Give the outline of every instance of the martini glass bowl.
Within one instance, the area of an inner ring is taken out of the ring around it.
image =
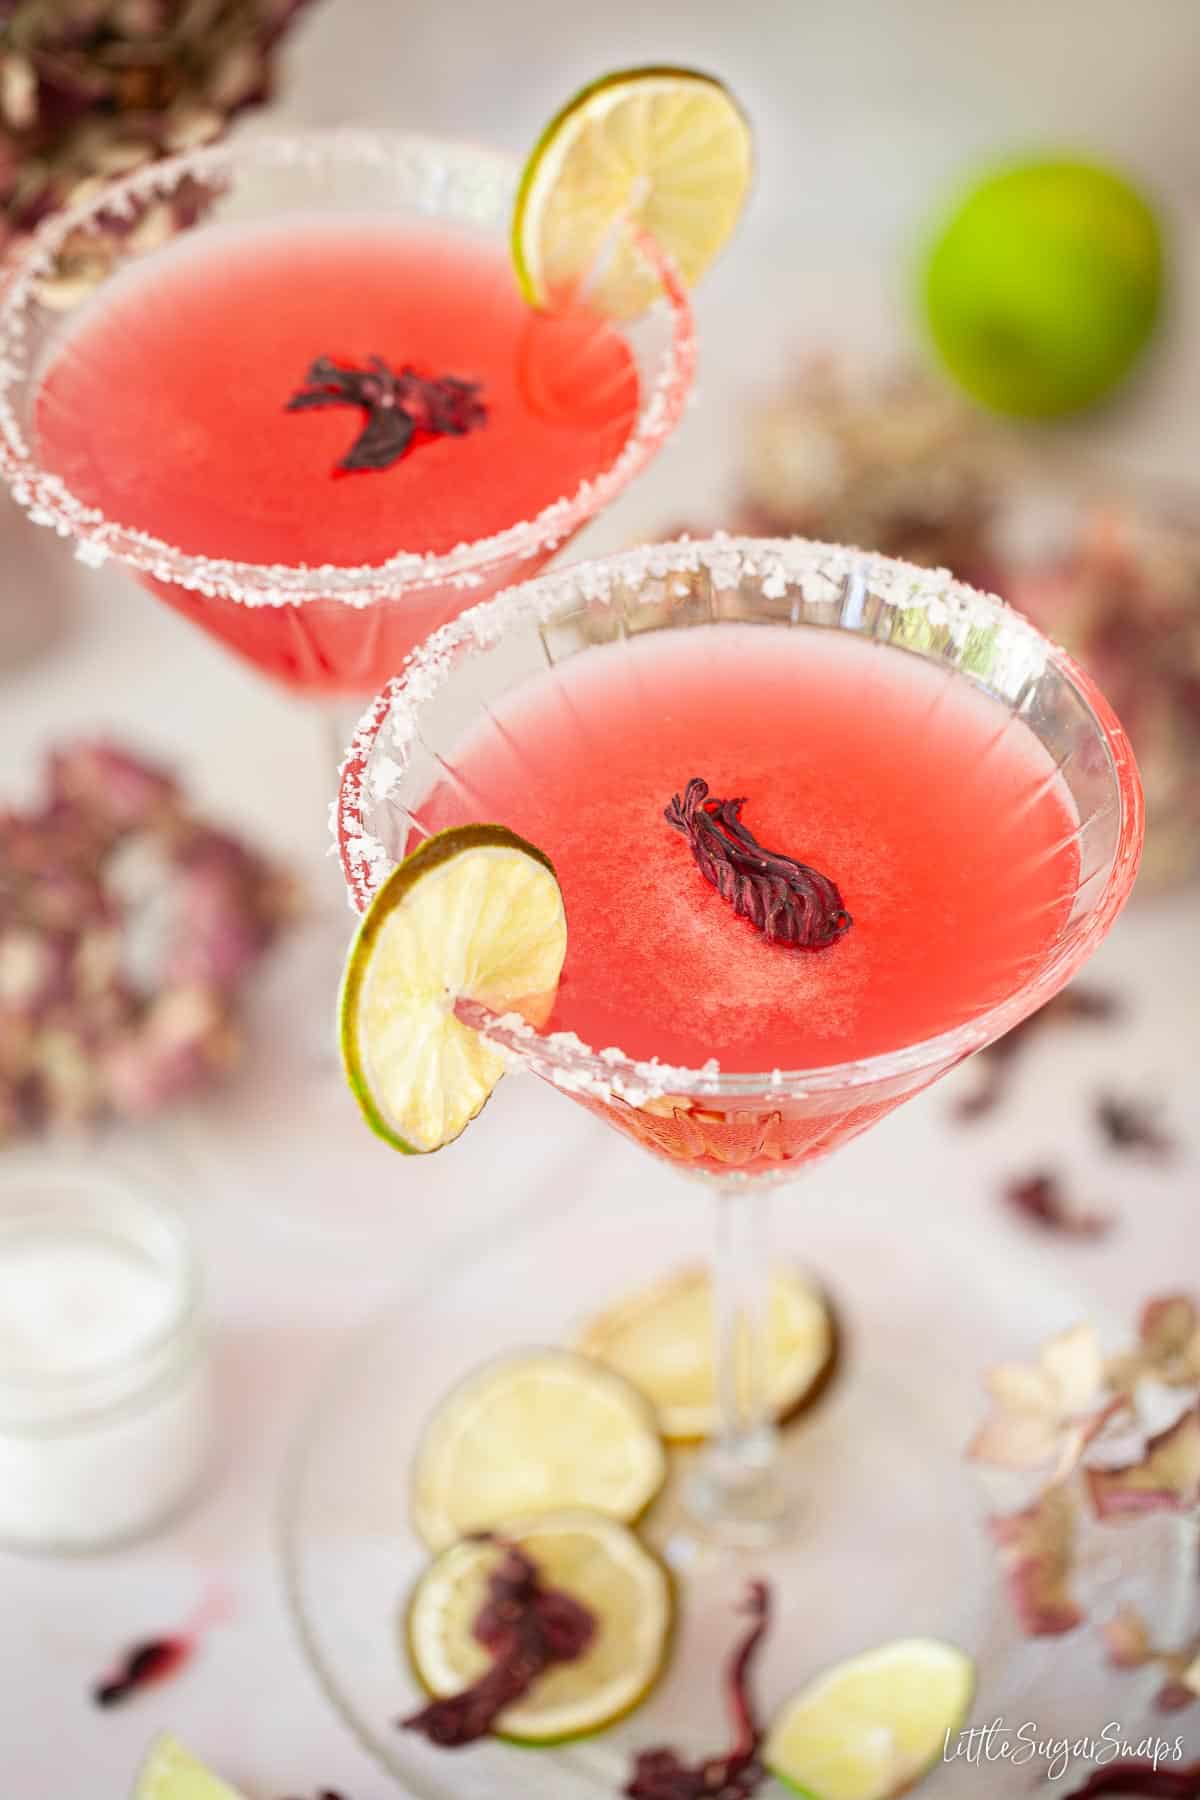
[[[297,1453],[285,1505],[286,1564],[294,1610],[316,1668],[336,1704],[379,1758],[422,1800],[513,1790],[563,1799],[620,1791],[631,1748],[673,1741],[713,1755],[712,1691],[733,1627],[728,1610],[748,1572],[774,1581],[778,1638],[763,1678],[770,1704],[833,1658],[915,1631],[951,1637],[976,1655],[987,1716],[1039,1691],[1040,1723],[1066,1731],[1115,1716],[1118,1694],[1097,1655],[1069,1700],[1046,1699],[1043,1646],[1025,1642],[1001,1592],[964,1446],[979,1418],[981,1370],[1077,1320],[1077,1305],[1047,1271],[993,1244],[982,1259],[971,1221],[927,1202],[928,1176],[898,1160],[888,1193],[851,1193],[853,1152],[824,1175],[830,1202],[803,1212],[806,1253],[851,1290],[850,1366],[815,1416],[780,1433],[767,1406],[765,1325],[772,1191],[865,1130],[1049,999],[1095,951],[1135,881],[1143,828],[1140,782],[1123,730],[1087,675],[1015,612],[940,573],[805,540],[720,539],[653,546],[540,577],[465,613],[418,650],[365,716],[344,768],[335,826],[352,901],[363,910],[393,866],[428,833],[423,806],[453,772],[455,745],[521,682],[565,660],[642,631],[714,632],[725,622],[870,637],[892,655],[922,657],[989,694],[1044,745],[1076,813],[1076,884],[1059,934],[1021,985],[951,1031],[852,1063],[752,1073],[670,1067],[484,1017],[481,1023],[512,1061],[579,1102],[562,1113],[569,1177],[523,1219],[504,1218],[379,1324],[336,1371]],[[488,1356],[535,1342],[568,1342],[579,1320],[695,1239],[697,1187],[711,1190],[718,1426],[706,1448],[676,1461],[674,1477],[643,1528],[683,1574],[683,1628],[668,1680],[642,1713],[592,1745],[520,1762],[498,1744],[456,1759],[394,1730],[406,1690],[399,1621],[405,1589],[422,1567],[423,1549],[406,1521],[408,1466],[425,1417],[454,1381]],[[1134,1580],[1163,1618],[1186,1561],[1169,1535],[1096,1558],[1097,1584]],[[580,1108],[652,1154],[631,1160]]]
[[[412,646],[459,611],[524,573],[532,573],[639,473],[668,437],[682,411],[694,366],[692,323],[686,293],[663,271],[664,301],[626,332],[639,377],[639,414],[615,458],[591,480],[553,500],[535,517],[437,555],[414,553],[399,542],[387,562],[364,567],[257,564],[190,552],[88,507],[40,458],[34,416],[40,372],[80,309],[184,231],[190,239],[235,225],[371,221],[381,230],[436,225],[440,231],[505,246],[519,165],[504,155],[471,145],[384,131],[338,131],[240,137],[145,166],[44,222],[9,264],[0,294],[0,471],[31,518],[58,531],[89,566],[119,560],[164,600],[275,681],[314,697],[365,696],[395,672]],[[540,317],[530,312],[532,340]]]

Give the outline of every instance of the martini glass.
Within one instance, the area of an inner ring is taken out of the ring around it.
[[[1003,840],[1034,862],[1053,851],[1066,873],[1052,932],[1009,985],[951,1028],[817,1067],[732,1069],[631,1055],[479,1014],[475,1019],[521,1068],[568,1096],[542,1188],[517,1207],[505,1182],[504,1127],[514,1095],[504,1089],[469,1133],[492,1172],[467,1245],[440,1259],[337,1365],[297,1447],[284,1498],[284,1556],[293,1614],[326,1693],[371,1751],[419,1800],[474,1800],[511,1790],[535,1800],[585,1800],[622,1791],[634,1751],[671,1742],[695,1759],[720,1749],[715,1692],[747,1576],[768,1578],[777,1602],[759,1685],[766,1714],[828,1663],[893,1637],[928,1634],[956,1641],[977,1660],[976,1718],[1036,1718],[1044,1732],[1078,1738],[1103,1718],[1128,1718],[1138,1699],[1099,1653],[1072,1659],[1070,1684],[1051,1680],[1050,1643],[1025,1639],[1006,1599],[982,1518],[988,1503],[962,1453],[980,1418],[981,1371],[1079,1320],[1080,1305],[1047,1262],[1033,1261],[942,1194],[964,1171],[942,1168],[918,1107],[892,1119],[889,1181],[863,1191],[857,1148],[813,1168],[1050,998],[1097,948],[1130,893],[1141,847],[1143,801],[1125,733],[1087,675],[1015,612],[939,573],[804,540],[718,540],[652,546],[540,577],[464,614],[423,645],[367,712],[345,765],[335,824],[353,904],[363,910],[397,861],[446,819],[447,795],[471,813],[480,743],[519,758],[511,697],[549,679],[562,695],[558,731],[588,730],[585,673],[616,650],[637,690],[637,659],[680,645],[725,693],[748,635],[820,659],[873,657],[876,677],[938,685],[943,722],[960,700],[987,712],[996,744],[1015,735],[1059,798],[1063,842],[1022,828]],[[639,1711],[590,1743],[534,1756],[494,1743],[450,1755],[395,1727],[417,1696],[403,1651],[403,1604],[428,1555],[407,1519],[411,1459],[429,1414],[456,1382],[494,1354],[573,1341],[582,1320],[688,1254],[704,1224],[701,1188],[710,1206],[719,1424],[706,1448],[674,1454],[672,1479],[641,1528],[680,1573],[682,1621],[666,1679]],[[848,1352],[828,1397],[805,1419],[778,1430],[768,1408],[764,1322],[773,1211],[779,1242],[796,1222],[804,1255],[832,1286]],[[1090,1597],[1111,1610],[1114,1595],[1164,1621],[1185,1606],[1195,1571],[1176,1528],[1109,1534],[1087,1563]],[[449,1161],[480,1172],[460,1146],[433,1160],[431,1194],[453,1185]],[[812,1171],[810,1204],[785,1209],[773,1190]],[[942,1770],[930,1791],[966,1795],[976,1771]],[[653,775],[662,800],[694,770],[673,763]],[[946,749],[947,819],[963,760]],[[960,811],[950,854],[970,854]],[[562,863],[569,933],[572,926],[572,868]],[[1018,866],[999,906],[1023,891]],[[950,937],[938,956],[970,954]],[[700,716],[697,767],[709,750]]]
[[[67,538],[86,565],[121,561],[153,592],[271,679],[325,705],[368,694],[396,671],[413,645],[461,610],[524,573],[533,573],[630,482],[658,451],[680,416],[693,369],[693,337],[687,296],[663,268],[663,304],[620,334],[638,382],[634,418],[618,445],[606,438],[602,461],[560,493],[551,486],[533,516],[494,517],[472,532],[467,507],[463,540],[435,553],[411,548],[419,522],[405,513],[406,467],[355,475],[356,493],[395,493],[396,516],[384,556],[350,567],[342,545],[322,555],[319,531],[294,560],[240,561],[231,540],[248,528],[243,494],[229,494],[229,542],[211,515],[196,541],[179,543],[145,517],[132,522],[73,489],[40,440],[37,410],[41,378],[84,311],[123,285],[125,301],[153,288],[167,256],[192,255],[233,232],[278,247],[292,228],[302,235],[361,229],[350,253],[369,264],[371,247],[419,234],[494,253],[474,314],[467,308],[454,363],[469,373],[505,296],[509,216],[520,165],[486,148],[384,131],[330,131],[239,138],[146,166],[43,223],[9,268],[0,299],[0,470],[31,517]],[[569,408],[589,419],[588,367],[611,381],[611,363],[571,340],[584,369],[565,370],[554,320],[531,312],[511,347],[513,383],[523,394],[535,431],[524,440],[527,454],[539,453],[536,427],[545,422],[551,446],[563,375],[570,376]],[[311,424],[286,417],[283,406],[305,375],[281,356],[269,406],[254,424],[268,461],[272,443]],[[393,343],[385,305],[371,331],[373,350],[398,364],[421,357],[420,319]],[[175,445],[178,487],[186,490],[206,449]],[[410,465],[444,451],[447,483],[454,481],[453,439],[409,451]],[[333,458],[321,462],[314,511],[333,506]],[[205,344],[172,339],[171,355],[203,357]],[[322,315],[318,326],[336,350],[342,321]],[[223,371],[218,357],[206,377],[219,386]],[[87,319],[83,318],[80,355],[88,352]],[[113,391],[106,402],[119,412],[122,394]],[[91,370],[98,397],[104,370]],[[214,307],[227,302],[213,285]],[[478,479],[480,506],[489,482]]]
[[[646,467],[678,422],[690,384],[695,352],[688,295],[660,261],[661,303],[626,330],[588,315],[540,314],[519,301],[509,262],[508,229],[519,164],[487,149],[382,130],[243,137],[146,166],[43,223],[13,262],[0,295],[0,471],[32,519],[65,537],[84,564],[122,563],[152,592],[274,683],[315,704],[332,769],[364,699],[400,667],[412,646],[468,605],[541,565]],[[484,427],[414,443],[393,466],[347,473],[336,467],[362,423],[354,408],[285,410],[318,354],[362,366],[379,354],[397,371],[411,360],[424,373],[488,374]],[[314,918],[298,952],[313,963],[295,985],[335,987],[346,935],[342,887],[324,856],[310,874]],[[436,551],[411,547],[437,509],[462,539]],[[327,1007],[304,1059],[318,1073],[333,1066]],[[149,411],[157,436],[135,427],[141,380],[174,396]],[[183,267],[204,298],[178,327]],[[124,308],[118,341],[95,325],[111,306]],[[508,496],[540,496],[535,511],[507,513]],[[274,545],[272,561],[240,560],[259,541]],[[248,394],[230,421],[223,410],[230,387]],[[440,276],[403,262],[413,243]],[[377,559],[350,567],[367,532]],[[621,374],[618,425],[613,424],[614,361]],[[190,489],[212,484],[200,513]],[[330,288],[330,264],[348,271]]]
[[[1123,729],[1086,674],[1015,612],[951,579],[887,560],[802,541],[720,540],[651,547],[524,585],[467,614],[423,646],[368,711],[345,766],[335,824],[351,901],[363,910],[393,865],[429,832],[427,802],[456,778],[455,752],[474,711],[492,719],[507,694],[540,670],[643,633],[709,632],[687,647],[711,651],[714,685],[731,624],[869,637],[895,660],[917,656],[991,696],[1041,747],[1077,818],[1073,888],[1059,928],[1019,984],[948,1031],[883,1052],[819,1067],[724,1073],[721,1043],[711,1044],[713,1062],[693,1068],[584,1045],[567,1032],[544,1035],[521,1023],[487,1021],[488,1033],[516,1063],[566,1092],[657,1157],[713,1190],[719,1429],[689,1488],[693,1516],[714,1534],[740,1543],[768,1542],[787,1525],[790,1497],[780,1469],[778,1434],[767,1416],[764,1311],[769,1273],[765,1193],[859,1134],[1049,999],[1072,977],[1100,942],[1130,893],[1141,849],[1143,817],[1138,773]],[[1030,830],[1028,856],[1044,862],[1052,847]],[[681,773],[662,771],[668,790]]]

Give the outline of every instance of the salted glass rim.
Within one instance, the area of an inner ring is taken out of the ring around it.
[[[44,220],[0,266],[0,474],[30,519],[74,540],[77,557],[94,567],[117,559],[147,576],[249,607],[292,605],[325,599],[360,608],[447,582],[469,592],[497,565],[534,555],[571,535],[617,496],[662,447],[682,415],[695,369],[695,333],[688,292],[665,257],[655,261],[663,294],[655,306],[669,314],[670,328],[640,402],[637,419],[615,458],[601,472],[548,504],[534,518],[436,554],[399,550],[383,563],[359,566],[256,563],[192,553],[113,519],[78,499],[62,479],[43,467],[16,414],[11,391],[31,375],[24,355],[26,311],[39,280],[51,272],[58,252],[73,232],[174,191],[187,177],[215,182],[247,165],[291,167],[324,159],[380,167],[425,162],[453,196],[453,180],[474,186],[490,207],[489,220],[515,191],[521,163],[508,153],[461,140],[388,129],[320,128],[295,132],[266,132],[238,137],[154,161]],[[430,208],[430,217],[471,217],[461,205]]]
[[[570,607],[607,598],[614,583],[630,586],[706,567],[714,587],[735,587],[745,575],[757,577],[765,594],[785,595],[788,579],[828,580],[832,594],[845,588],[894,608],[924,607],[927,617],[969,629],[994,626],[1007,653],[1031,659],[1030,678],[1052,671],[1068,684],[1103,746],[1121,818],[1102,896],[1021,986],[968,1021],[930,1038],[865,1058],[801,1069],[748,1072],[676,1066],[630,1056],[618,1048],[593,1049],[568,1033],[544,1035],[519,1018],[487,1023],[486,1035],[519,1062],[567,1089],[625,1098],[636,1104],[656,1095],[729,1098],[796,1097],[848,1089],[949,1064],[991,1042],[1060,989],[1081,967],[1124,905],[1136,877],[1144,828],[1143,788],[1125,729],[1089,674],[1012,606],[939,571],[851,548],[801,539],[718,536],[708,539],[682,538],[572,565],[513,587],[465,612],[418,646],[364,714],[345,760],[330,822],[353,907],[363,912],[394,862],[364,825],[372,751],[386,722],[390,728],[391,769],[398,784],[406,773],[409,744],[419,737],[419,720],[462,659],[495,646],[509,630],[526,623],[547,624]]]

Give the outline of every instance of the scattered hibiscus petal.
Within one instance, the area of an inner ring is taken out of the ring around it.
[[[1176,1142],[1158,1121],[1157,1109],[1153,1104],[1137,1099],[1108,1094],[1100,1096],[1096,1103],[1095,1114],[1097,1122],[1109,1145],[1117,1151],[1139,1152],[1151,1158],[1162,1161],[1169,1160],[1177,1150]]]
[[[1134,1463],[1115,1468],[1091,1468],[1085,1471],[1085,1479],[1094,1511],[1101,1521],[1165,1510],[1186,1511],[1200,1503],[1200,1405],[1191,1407],[1170,1427],[1148,1440],[1144,1456]]]
[[[1127,1800],[1200,1800],[1200,1761],[1181,1767],[1146,1761],[1122,1761],[1094,1770],[1080,1787],[1074,1790],[1067,1800],[1100,1800],[1101,1796],[1123,1797]]]
[[[1048,1171],[1039,1171],[1033,1174],[1010,1181],[1003,1190],[1004,1198],[1027,1219],[1047,1229],[1082,1238],[1096,1238],[1108,1232],[1115,1222],[1112,1215],[1084,1210],[1072,1202],[1060,1177]]]
[[[189,1661],[209,1628],[228,1620],[233,1610],[233,1595],[222,1583],[215,1583],[208,1591],[185,1628],[172,1634],[142,1641],[123,1654],[113,1671],[92,1688],[92,1699],[96,1706],[107,1709],[122,1703],[143,1688],[173,1677]]]
[[[597,1629],[594,1615],[570,1594],[543,1586],[536,1564],[518,1548],[508,1545],[488,1579],[486,1600],[473,1626],[474,1637],[491,1654],[492,1663],[479,1680],[458,1694],[436,1699],[400,1722],[403,1729],[417,1731],[442,1749],[460,1748],[489,1734],[500,1712],[525,1695],[542,1675],[556,1663],[573,1661],[586,1651]]]
[[[731,1658],[725,1678],[726,1697],[733,1726],[734,1742],[730,1751],[723,1756],[688,1765],[669,1747],[638,1752],[632,1776],[623,1792],[627,1800],[750,1800],[766,1778],[766,1771],[757,1756],[763,1733],[750,1688],[750,1672],[769,1625],[769,1594],[765,1583],[753,1582],[745,1610],[751,1623]]]
[[[1076,1510],[1070,1495],[1060,1482],[1049,1487],[1031,1506],[1014,1514],[992,1517],[988,1523],[1006,1570],[1011,1599],[1022,1629],[1031,1636],[1061,1635],[1072,1630],[1082,1622],[1084,1615],[1069,1589],[1073,1569]]]
[[[1017,1063],[1046,1028],[1056,1023],[1082,1023],[1107,1022],[1120,1014],[1121,1002],[1107,991],[1074,983],[983,1051],[974,1061],[981,1074],[975,1089],[957,1102],[954,1115],[964,1123],[979,1118],[995,1110],[1006,1095]]]
[[[107,1709],[122,1703],[142,1688],[169,1678],[181,1668],[191,1654],[192,1646],[185,1637],[167,1637],[144,1641],[126,1653],[113,1673],[95,1685],[92,1691],[93,1702],[99,1707]]]

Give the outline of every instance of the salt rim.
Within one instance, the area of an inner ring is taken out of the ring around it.
[[[527,559],[558,544],[608,504],[654,456],[680,420],[691,384],[697,350],[688,292],[664,258],[658,265],[671,332],[637,419],[613,464],[528,520],[442,553],[399,552],[383,564],[358,566],[257,564],[191,554],[83,505],[60,478],[43,469],[22,431],[9,393],[31,375],[25,351],[27,305],[69,235],[103,217],[133,218],[140,203],[167,196],[187,177],[218,186],[243,166],[319,167],[325,158],[382,169],[402,167],[406,159],[435,183],[446,208],[440,216],[506,222],[519,171],[517,160],[473,145],[398,132],[336,129],[288,135],[266,134],[209,146],[154,162],[44,221],[4,267],[0,284],[0,474],[33,522],[75,539],[75,553],[87,566],[100,567],[113,556],[152,578],[249,607],[295,605],[322,599],[360,608],[443,583],[469,592],[504,561]]]
[[[1014,607],[950,575],[850,547],[797,538],[759,539],[718,534],[704,541],[687,538],[644,546],[538,577],[463,612],[416,648],[362,716],[342,766],[338,795],[330,807],[330,826],[354,911],[364,912],[395,862],[364,824],[364,809],[404,778],[422,709],[432,701],[463,655],[493,646],[513,627],[529,619],[546,624],[568,603],[607,600],[615,583],[631,586],[705,568],[715,589],[734,588],[747,576],[758,577],[765,598],[784,598],[790,580],[804,579],[810,602],[823,582],[845,618],[861,618],[868,593],[892,611],[919,606],[931,623],[948,627],[956,649],[980,626],[994,629],[996,679],[1020,677],[1015,707],[1049,666],[1070,685],[1097,730],[1117,791],[1121,822],[1102,901],[1023,987],[964,1025],[901,1049],[846,1063],[789,1071],[722,1073],[715,1058],[696,1069],[634,1058],[615,1045],[597,1050],[570,1032],[545,1034],[512,1013],[492,1021],[482,1033],[513,1062],[567,1091],[638,1107],[661,1098],[805,1098],[928,1070],[932,1074],[991,1042],[1058,990],[1081,966],[1128,898],[1140,858],[1144,820],[1141,782],[1126,732],[1090,676]]]

